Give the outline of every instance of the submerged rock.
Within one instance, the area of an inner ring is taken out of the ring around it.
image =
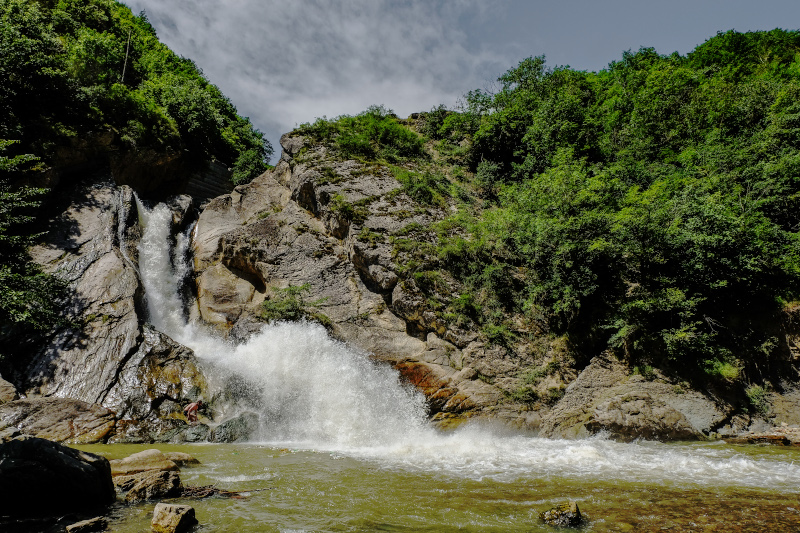
[[[187,531],[198,522],[195,516],[195,512],[194,508],[184,505],[175,505],[162,503],[158,503],[155,507],[151,524],[152,530],[157,533],[183,533]]]
[[[200,461],[191,455],[187,453],[181,452],[164,452],[163,455],[169,460],[175,463],[180,467],[190,465],[195,465],[200,464]]]
[[[72,399],[60,398],[33,398],[13,401],[0,405],[0,431],[13,428],[24,434],[42,438],[57,442],[64,442],[76,444],[89,444],[105,441],[113,431],[115,426],[115,414],[104,407]]]
[[[47,516],[65,512],[75,512],[102,508],[112,503],[116,498],[109,462],[101,456],[72,449],[48,440],[32,437],[20,437],[0,445],[0,516]]]
[[[105,531],[108,525],[108,521],[103,517],[96,517],[91,519],[85,520],[66,526],[66,533],[91,533]]]
[[[540,514],[540,519],[549,525],[561,527],[579,527],[583,522],[583,518],[578,507],[576,502],[573,501],[560,504],[555,507]]]

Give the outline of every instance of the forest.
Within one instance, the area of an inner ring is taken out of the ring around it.
[[[543,57],[530,57],[501,76],[493,87],[468,92],[456,111],[440,106],[421,116],[420,132],[429,147],[427,164],[415,145],[399,134],[386,135],[404,122],[377,106],[359,115],[301,125],[297,132],[331,141],[346,157],[370,158],[391,166],[412,196],[427,203],[457,206],[458,212],[433,228],[419,228],[415,243],[435,242],[406,267],[419,286],[428,288],[430,306],[444,318],[480,328],[491,341],[511,346],[522,336],[533,334],[565,335],[576,351],[591,354],[608,348],[640,369],[658,367],[704,381],[761,383],[785,370],[779,362],[787,360],[782,330],[796,308],[800,275],[800,31],[730,32],[714,36],[687,55],[661,55],[651,47],[627,52],[600,72],[578,71],[565,66],[549,67]],[[462,284],[463,292],[454,297],[435,282],[451,276]]]

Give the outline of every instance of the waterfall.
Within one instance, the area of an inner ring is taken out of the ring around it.
[[[248,382],[248,409],[258,413],[262,424],[258,440],[269,445],[301,447],[375,461],[380,466],[502,480],[534,475],[641,482],[655,481],[684,486],[724,485],[781,489],[797,493],[800,480],[800,465],[770,458],[754,459],[738,455],[736,448],[720,443],[677,445],[647,442],[621,443],[598,437],[581,440],[552,440],[512,434],[486,426],[468,425],[446,435],[435,431],[426,422],[423,395],[402,385],[395,370],[372,362],[366,354],[330,338],[323,327],[307,323],[279,323],[266,325],[245,344],[235,345],[218,337],[199,324],[188,322],[179,290],[182,278],[191,270],[186,261],[190,233],[179,236],[174,247],[170,233],[172,212],[162,203],[151,210],[139,205],[140,219],[144,230],[139,249],[142,281],[146,295],[149,318],[154,327],[192,349],[200,360],[214,370],[208,374],[222,384],[237,380]]]
[[[199,325],[187,321],[179,291],[181,280],[190,270],[185,260],[190,232],[178,236],[176,247],[171,246],[170,227],[172,216],[168,207],[161,204],[150,210],[141,205],[140,210],[144,231],[139,250],[142,280],[146,296],[149,320],[155,328],[194,350],[198,358],[220,371],[214,373],[220,382],[228,382],[240,375],[248,385],[246,395],[261,418],[263,431],[261,437],[275,440],[329,444],[370,445],[392,442],[411,432],[425,430],[424,396],[400,384],[399,375],[388,367],[374,363],[367,355],[329,337],[325,329],[318,325],[307,323],[279,323],[267,326],[243,344],[235,345],[220,338]]]

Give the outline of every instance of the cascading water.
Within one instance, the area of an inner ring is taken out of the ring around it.
[[[150,321],[156,328],[190,348],[220,376],[239,376],[252,384],[250,409],[258,412],[262,423],[260,438],[264,443],[325,451],[377,462],[383,468],[389,467],[463,476],[475,479],[488,478],[500,481],[528,476],[616,480],[628,482],[654,482],[688,486],[720,485],[768,488],[797,492],[800,479],[800,466],[780,460],[747,458],[737,453],[736,449],[720,443],[680,446],[646,442],[624,444],[599,438],[569,441],[503,434],[484,426],[468,426],[449,434],[438,433],[426,423],[423,396],[402,386],[393,369],[375,364],[364,354],[330,338],[322,327],[305,323],[280,323],[266,326],[244,344],[234,345],[209,333],[201,324],[188,322],[179,293],[181,278],[190,270],[184,258],[189,242],[188,234],[179,237],[173,251],[170,234],[171,211],[161,204],[151,210],[138,206],[144,231],[139,250],[141,275],[146,294]]]

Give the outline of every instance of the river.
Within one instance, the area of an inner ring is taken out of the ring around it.
[[[160,204],[151,210],[139,206],[144,234],[140,247],[140,270],[153,326],[193,349],[219,387],[238,376],[247,386],[240,399],[214,413],[219,420],[247,410],[258,413],[261,427],[251,444],[159,446],[161,450],[185,450],[200,459],[200,466],[183,468],[184,485],[215,484],[222,489],[252,491],[242,499],[212,498],[192,502],[205,531],[547,531],[536,516],[556,503],[574,499],[588,518],[588,531],[800,531],[800,450],[726,445],[722,443],[619,443],[600,436],[583,440],[548,440],[486,425],[466,425],[451,433],[439,433],[426,422],[424,397],[401,383],[395,370],[372,361],[367,355],[329,337],[323,327],[302,323],[279,323],[266,326],[245,344],[233,345],[188,320],[178,288],[191,267],[186,259],[190,236],[182,235],[174,247],[169,234],[170,211]],[[115,509],[113,531],[146,531],[153,503]],[[81,447],[116,459],[148,447],[127,445]]]

